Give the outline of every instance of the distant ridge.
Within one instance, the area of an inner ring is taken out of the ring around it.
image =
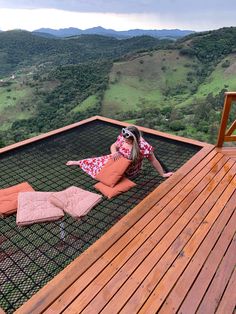
[[[150,36],[157,38],[178,38],[186,36],[190,34],[195,33],[195,31],[189,30],[171,29],[153,30],[149,30],[135,29],[124,31],[118,31],[111,29],[106,29],[100,26],[96,27],[90,28],[83,30],[73,27],[60,29],[57,30],[48,28],[41,28],[33,31],[33,33],[48,34],[58,37],[63,37],[76,36],[84,34],[94,34],[113,37],[118,38],[129,38],[137,36],[141,36],[145,35]]]

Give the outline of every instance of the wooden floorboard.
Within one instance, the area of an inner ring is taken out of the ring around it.
[[[142,313],[146,313],[148,308],[152,308],[158,300],[162,301],[165,295],[162,295],[172,289],[172,280],[176,280],[176,276],[182,271],[185,266],[185,262],[189,260],[188,254],[183,250],[184,246],[194,233],[201,220],[205,217],[200,216],[198,221],[198,217],[194,217],[190,224],[186,226],[186,224],[200,207],[204,216],[207,208],[201,206],[200,199],[196,199],[196,202],[191,205],[181,218],[176,223],[173,227],[158,244],[155,249],[142,264],[140,268],[131,276],[136,282],[140,282],[138,286],[134,286],[132,290],[132,295],[128,301],[128,295],[129,287],[134,281],[127,281],[127,286],[123,286],[120,291],[119,298],[114,298],[112,302],[104,309],[103,313],[109,313],[112,307],[116,311],[120,310],[121,304],[117,302],[120,298],[123,301],[121,297],[125,298],[128,302],[122,312],[127,313],[137,312],[140,306],[149,296],[151,292],[159,281],[163,278],[162,282],[158,286],[158,293],[154,293],[152,297]],[[181,257],[176,264],[172,265],[173,261],[179,256]],[[199,235],[198,241],[205,235],[202,231]],[[147,277],[141,280],[141,276],[147,275]],[[170,267],[169,275],[166,273]],[[195,238],[194,244],[198,243]],[[190,251],[194,249],[190,246]],[[148,273],[152,267],[154,268]],[[155,313],[155,307],[153,311]]]
[[[124,273],[130,276],[132,272],[132,270],[138,266],[137,263],[141,264],[140,268],[137,269],[132,275],[132,279],[136,279],[136,286],[134,281],[127,281],[120,291],[119,297],[118,298],[124,300],[129,297],[128,291],[131,289],[131,294],[137,287],[137,283],[141,281],[140,277],[145,275],[146,271],[149,271],[153,264],[157,262],[158,258],[162,258],[162,256],[167,248],[174,240],[177,236],[176,234],[181,230],[181,226],[186,224],[182,221],[187,217],[181,217],[190,204],[194,199],[194,193],[190,193],[188,198],[186,198],[182,201],[178,207],[174,207],[177,203],[176,201],[169,203],[167,207],[162,212],[152,223],[152,224],[155,229],[155,231],[149,239],[149,243],[146,243],[147,248],[144,250],[145,256],[141,257],[143,252],[144,251],[140,251],[144,248],[140,245],[139,251],[134,255],[120,272],[120,277]],[[111,290],[112,292],[115,288],[116,275],[109,283],[108,287],[101,292],[100,295],[104,303],[103,295],[111,295]],[[120,306],[120,304],[115,305],[116,301],[115,300],[108,307],[107,313],[112,308],[118,311],[120,309],[116,309],[116,306]],[[90,310],[94,306],[98,307],[98,301],[95,305],[94,300],[89,308]],[[141,288],[141,297],[144,298],[144,292]],[[132,288],[128,286],[132,282]],[[178,221],[178,225],[175,225],[176,221]],[[162,218],[161,215],[165,217],[165,219]],[[184,191],[182,189],[181,193]],[[110,292],[107,294],[108,290]],[[139,260],[142,257],[142,258],[139,262]],[[196,192],[195,195],[196,198]],[[150,291],[150,285],[149,288]]]
[[[234,231],[235,225],[234,226],[235,220],[231,219],[231,220],[225,228],[224,233],[214,249],[214,252],[210,256],[207,263],[205,264],[201,274],[205,281],[204,275],[207,274],[208,278],[205,279],[212,280],[212,282],[200,303],[198,310],[199,313],[214,313],[218,306],[218,302],[222,297],[224,290],[228,283],[232,274],[232,270],[236,263],[236,236],[232,239],[232,235]],[[219,264],[218,269],[213,269],[213,273],[212,270],[208,274],[208,268],[214,267],[218,266],[218,259],[222,259]],[[234,295],[232,292],[232,296],[236,296],[236,292]],[[209,263],[213,263],[211,264],[208,266]]]
[[[147,247],[145,253],[149,254],[151,248],[156,241],[160,238],[163,233],[167,232],[166,228],[162,228],[162,232],[158,230],[153,236],[152,234],[159,224],[160,225],[173,210],[173,206],[169,206],[170,210],[164,213],[160,211],[164,206],[167,199],[163,199],[164,204],[160,201],[157,206],[153,207],[134,227],[136,232],[131,236],[130,232],[127,233],[129,239],[131,239],[134,235],[139,234],[126,248],[122,241],[118,241],[113,247],[104,254],[102,258],[107,260],[109,264],[112,261],[112,266],[109,270],[110,277],[114,276],[114,272],[118,270],[122,266],[121,262],[125,263],[136,250],[140,248],[144,241],[148,240],[145,244]],[[83,285],[77,282],[61,297],[55,302],[58,304],[65,303],[69,304],[74,297],[78,294],[75,287],[76,285],[80,291]],[[89,297],[91,298],[95,292],[99,292],[93,287],[98,285],[101,287],[101,282],[105,285],[105,280],[109,280],[108,271],[105,269],[105,275],[106,279],[103,278],[103,274],[97,277],[90,288],[91,292],[84,291],[81,296],[83,299],[83,295],[87,294],[87,298]],[[192,179],[192,181],[200,182],[206,173],[206,168],[204,168],[204,171],[200,172],[201,175]],[[84,276],[87,275],[85,281],[88,285],[89,281],[87,280],[92,280],[93,278],[92,274],[84,274]],[[135,261],[134,266],[141,257],[138,251],[134,257]],[[189,192],[189,187],[184,194],[184,189],[181,189],[182,199],[184,199],[186,194]],[[115,256],[114,255],[121,251],[124,247],[124,249],[116,259],[112,260]],[[130,270],[130,263],[133,267],[133,260],[129,261],[127,268]],[[215,161],[215,165],[222,156],[216,156],[218,157]],[[142,232],[140,232],[141,228],[137,226],[142,224],[143,228]],[[172,203],[177,204],[177,200],[172,199]],[[224,162],[226,161],[222,162],[222,166],[226,163]],[[178,200],[180,200],[180,196],[178,194]],[[208,171],[212,168],[208,165],[209,167]],[[79,302],[82,307],[82,302],[78,301]],[[57,306],[54,308],[58,310]],[[189,201],[192,201],[191,197]],[[213,163],[211,167],[213,167]],[[169,192],[171,194],[173,193]]]
[[[230,209],[227,211],[224,210],[223,213],[217,223],[207,236],[204,241],[201,245],[196,253],[191,260],[188,266],[179,279],[175,286],[171,291],[165,300],[164,304],[161,308],[160,313],[172,313],[176,312],[181,303],[185,298],[193,284],[196,289],[197,284],[201,284],[201,278],[204,284],[204,279],[205,272],[203,272],[202,268],[208,271],[208,267],[204,266],[209,255],[221,230],[221,225],[225,226],[224,225],[225,221],[232,215],[233,209],[232,203],[235,201],[235,193],[234,198],[230,205],[231,205]],[[223,246],[219,248],[219,251],[217,250],[218,246],[214,247],[214,251],[218,258],[222,258],[222,255],[219,254],[221,249],[223,251]],[[216,285],[211,286],[214,287],[214,294],[216,291]],[[194,294],[194,300],[199,294],[198,290],[196,296]],[[221,237],[222,241],[226,241],[224,237]],[[221,285],[221,289],[224,289],[225,285]],[[211,260],[213,256],[211,252]],[[204,285],[199,288],[202,289]],[[225,276],[224,272],[222,275]],[[212,313],[210,312],[204,312],[207,313]],[[214,260],[213,264],[216,262]],[[196,280],[197,276],[199,278]],[[201,275],[198,273],[201,272]],[[208,266],[211,267],[212,265]]]
[[[235,313],[235,298],[231,296],[235,296],[236,294],[236,268],[235,266],[231,277],[223,295],[220,303],[215,313],[217,314],[226,313]]]
[[[233,313],[235,305],[232,295],[236,280],[235,268],[236,260],[235,250],[236,202],[236,162],[230,155],[206,145],[205,147],[171,177],[162,184],[128,214],[124,217],[99,240],[22,306],[15,313],[155,313],[206,313]]]

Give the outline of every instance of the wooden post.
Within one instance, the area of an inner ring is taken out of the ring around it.
[[[215,146],[220,147],[222,147],[225,140],[226,131],[227,125],[228,120],[232,102],[234,100],[236,100],[236,92],[226,92],[225,94],[225,98],[223,111],[221,121],[218,137],[217,145]]]

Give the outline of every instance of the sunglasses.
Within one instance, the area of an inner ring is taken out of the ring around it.
[[[134,137],[133,133],[126,128],[122,128],[122,136],[127,139],[131,137],[133,137],[134,139]]]

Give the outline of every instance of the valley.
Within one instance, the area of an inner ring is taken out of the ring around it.
[[[212,143],[216,141],[217,129],[223,104],[224,92],[236,90],[236,49],[235,45],[236,29],[231,27],[201,34],[192,34],[176,41],[155,39],[144,36],[122,40],[94,35],[82,35],[75,38],[58,39],[42,38],[26,32],[4,32],[0,34],[5,43],[0,44],[0,66],[2,62],[0,74],[0,141],[1,147],[24,139],[83,119],[93,115],[101,115],[153,128],[159,130]],[[14,46],[20,46],[22,59],[18,58],[13,50]],[[232,115],[236,113],[234,109]]]

